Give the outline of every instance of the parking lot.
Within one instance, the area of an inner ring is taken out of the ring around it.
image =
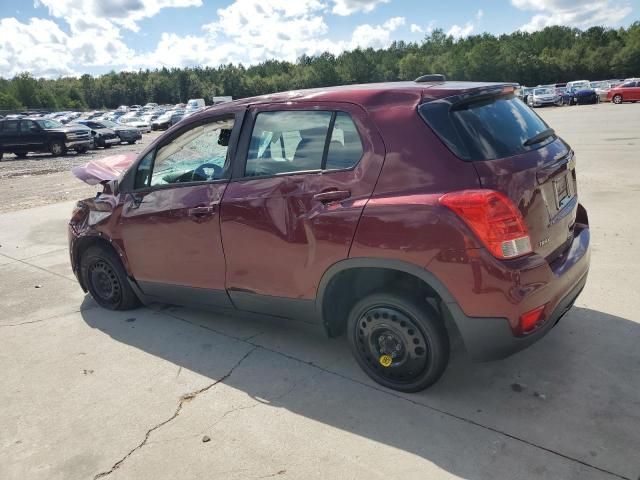
[[[321,478],[604,479],[638,480],[640,473],[640,270],[635,249],[640,238],[638,153],[640,146],[640,104],[604,104],[537,110],[576,151],[579,194],[588,211],[592,232],[592,264],[587,286],[571,312],[542,341],[506,360],[481,364],[471,363],[458,343],[442,381],[420,394],[399,394],[376,385],[358,368],[345,339],[327,340],[320,331],[296,323],[254,316],[214,313],[162,305],[122,313],[103,310],[81,291],[69,267],[65,226],[75,200],[96,192],[70,175],[69,168],[101,155],[140,150],[156,133],[145,135],[142,143],[58,158],[41,155],[19,161],[9,154],[0,164],[0,293],[5,308],[0,312],[0,479],[174,479]]]
[[[90,150],[83,154],[72,152],[60,157],[53,157],[49,154],[30,154],[26,159],[20,159],[12,154],[5,154],[0,164],[0,212],[4,212],[70,200],[77,200],[94,194],[97,189],[78,181],[70,172],[71,168],[101,157],[130,152],[139,152],[162,132],[155,131],[143,135],[143,139],[132,145],[126,144],[117,145],[110,148],[101,148]]]

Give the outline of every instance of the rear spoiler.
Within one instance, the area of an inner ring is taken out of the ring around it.
[[[502,84],[496,84],[475,88],[460,94],[442,98],[432,99],[425,99],[423,95],[422,108],[432,104],[446,104],[450,108],[454,108],[469,103],[480,100],[486,97],[491,97],[501,95],[512,94],[519,85],[516,83],[506,83]]]

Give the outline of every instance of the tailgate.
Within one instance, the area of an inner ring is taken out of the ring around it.
[[[473,162],[482,186],[500,191],[509,197],[520,211],[528,227],[533,251],[545,257],[550,262],[568,246],[572,238],[577,208],[577,197],[575,163],[573,153],[561,139],[557,139],[543,148],[510,158]]]

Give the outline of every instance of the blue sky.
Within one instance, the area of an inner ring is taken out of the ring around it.
[[[432,28],[440,28],[457,38],[484,32],[499,34],[521,29],[531,31],[556,24],[586,28],[593,25],[626,26],[639,18],[640,0],[493,0],[484,2],[465,0],[446,2],[430,0],[75,0],[3,0],[0,4],[0,76],[7,77],[26,70],[36,76],[55,77],[64,75],[97,74],[112,70],[203,65],[215,66],[227,62],[250,64],[270,58],[293,60],[303,53],[312,54],[327,50],[336,53],[358,47],[386,47],[392,40],[420,41]]]

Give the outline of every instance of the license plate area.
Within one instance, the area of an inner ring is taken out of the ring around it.
[[[553,180],[554,192],[555,194],[556,206],[558,210],[561,210],[566,204],[570,202],[573,197],[572,181],[570,173],[566,173],[560,177]]]

